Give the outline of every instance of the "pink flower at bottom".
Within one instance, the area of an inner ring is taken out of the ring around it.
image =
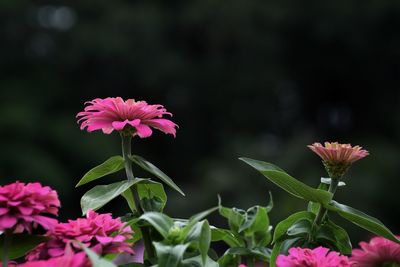
[[[290,248],[288,256],[283,255],[279,255],[276,262],[277,267],[350,267],[351,263],[347,257],[340,255],[336,252],[333,251],[329,252],[329,249],[324,247],[318,247],[312,250],[307,248]]]
[[[111,214],[99,214],[89,209],[86,218],[80,218],[76,220],[70,220],[66,223],[60,223],[45,234],[51,239],[40,244],[26,255],[27,261],[38,260],[46,260],[55,257],[63,256],[67,247],[71,245],[73,252],[77,253],[82,251],[81,246],[73,241],[78,241],[82,244],[91,249],[99,255],[126,253],[133,254],[132,245],[129,241],[132,237],[133,232],[131,227],[122,222],[120,218],[113,219]]]
[[[134,136],[137,135],[141,138],[145,138],[152,135],[152,130],[150,127],[157,129],[167,134],[176,135],[176,124],[170,120],[163,118],[163,115],[172,115],[161,105],[150,105],[143,101],[136,101],[133,99],[129,99],[125,101],[120,97],[109,97],[104,99],[97,98],[86,103],[88,104],[83,111],[77,114],[78,123],[81,123],[80,129],[87,128],[87,131],[90,132],[98,130],[102,130],[104,134],[109,134],[115,130],[118,131],[125,131],[130,135]]]
[[[12,229],[14,233],[21,233],[25,230],[30,232],[39,225],[47,230],[53,227],[57,223],[56,219],[48,217],[48,215],[57,215],[60,202],[56,191],[47,186],[43,186],[39,183],[26,183],[17,182],[3,186],[0,186],[0,231],[3,231]]]
[[[92,265],[90,261],[86,256],[87,255],[83,252],[79,252],[81,253],[73,254],[66,254],[62,256],[53,258],[46,260],[30,261],[17,266],[20,267],[91,267]]]
[[[384,266],[384,264],[398,264],[400,267],[400,244],[398,244],[382,237],[373,237],[369,243],[365,242],[360,242],[361,249],[353,249],[351,260],[356,264],[353,266],[366,267],[377,267]],[[397,237],[400,238],[400,236]]]

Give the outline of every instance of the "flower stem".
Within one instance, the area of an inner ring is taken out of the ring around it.
[[[132,163],[129,157],[131,154],[131,144],[132,136],[129,136],[121,134],[122,142],[122,149],[127,179],[130,181],[132,181],[136,179],[133,174],[132,167]],[[150,236],[150,232],[148,227],[142,227],[141,230],[143,238],[146,253],[148,258],[152,258],[155,257],[154,246],[153,248],[152,242]],[[137,185],[135,183],[131,188],[134,204],[135,202],[136,211],[140,217],[143,213],[143,211],[140,206],[140,199],[138,195],[137,189]]]
[[[8,261],[9,247],[11,246],[12,238],[12,231],[8,230],[7,230],[2,234],[4,234],[3,251],[3,267],[8,267]]]
[[[318,211],[317,215],[313,223],[312,228],[312,232],[322,223],[327,212],[326,208],[325,208],[321,206]],[[336,178],[331,178],[331,182],[329,187],[328,192],[332,193],[332,198],[336,191],[339,183],[340,179]],[[311,239],[311,234],[313,233],[310,233],[309,239]]]

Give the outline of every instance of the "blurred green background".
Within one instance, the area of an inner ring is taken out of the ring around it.
[[[148,139],[135,139],[132,150],[153,162],[175,179],[188,196],[183,197],[170,190],[167,212],[172,216],[184,217],[215,205],[219,193],[224,205],[246,208],[257,203],[266,204],[269,190],[273,193],[276,208],[270,213],[273,225],[293,212],[304,208],[306,203],[288,195],[236,158],[245,156],[275,163],[306,183],[316,186],[321,176],[326,176],[319,158],[306,148],[307,144],[329,140],[362,145],[371,152],[370,156],[354,165],[346,180],[348,186],[337,194],[337,200],[363,210],[380,219],[396,233],[400,235],[399,213],[400,127],[400,1],[295,1],[237,0],[105,1],[36,1],[0,1],[0,148],[0,177],[2,185],[13,181],[40,181],[58,190],[63,206],[60,216],[63,220],[80,216],[79,198],[91,185],[76,189],[74,185],[87,170],[113,155],[121,153],[118,134],[108,135],[80,131],[75,118],[76,113],[83,109],[83,103],[96,97],[119,96],[163,104],[174,114],[173,120],[180,126],[176,139],[158,132]],[[121,215],[127,210],[120,199],[102,209]],[[351,232],[355,241],[368,238],[368,233],[344,222]],[[121,172],[105,181],[125,179]],[[224,224],[215,216],[210,219],[215,224]]]

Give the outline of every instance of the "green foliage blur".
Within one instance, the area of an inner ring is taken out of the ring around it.
[[[79,199],[91,186],[74,187],[85,172],[110,157],[121,153],[119,136],[80,131],[75,118],[76,113],[82,110],[84,102],[97,97],[118,96],[162,104],[174,115],[173,120],[180,126],[176,139],[158,132],[150,138],[133,140],[133,153],[141,155],[153,162],[172,177],[186,193],[186,198],[169,189],[166,211],[170,216],[188,217],[192,214],[216,205],[219,193],[225,205],[245,208],[256,204],[265,205],[268,201],[268,191],[272,191],[275,207],[270,214],[272,226],[296,210],[304,209],[304,203],[286,194],[237,159],[240,155],[274,163],[309,185],[317,186],[320,178],[326,176],[320,160],[305,146],[316,141],[336,141],[362,145],[371,152],[370,156],[355,164],[346,179],[347,186],[337,194],[337,199],[381,219],[395,233],[400,234],[400,227],[397,216],[400,212],[398,196],[400,149],[400,1],[241,1],[237,0],[107,1],[35,1],[0,1],[0,173],[1,185],[14,181],[39,181],[58,190],[63,206],[60,216],[63,220],[80,216]],[[121,216],[127,210],[122,199],[101,209]],[[368,233],[344,222],[355,241],[368,238]],[[113,175],[108,181],[118,181],[126,178],[123,172]],[[223,223],[212,219],[210,223]]]

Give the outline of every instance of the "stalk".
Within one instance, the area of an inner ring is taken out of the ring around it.
[[[127,179],[130,181],[134,181],[136,179],[133,174],[132,167],[132,163],[129,157],[131,154],[131,145],[132,135],[127,135],[121,134],[122,142],[122,149]],[[155,253],[150,236],[150,232],[148,227],[144,227],[141,229],[143,238],[145,249],[148,258],[152,258],[155,257]],[[133,198],[136,208],[136,210],[139,216],[144,213],[140,206],[140,201],[137,190],[137,186],[135,183],[131,188],[134,199]]]
[[[3,263],[3,267],[8,267],[8,262],[9,248],[11,244],[12,240],[12,231],[8,230],[4,230],[6,231],[2,234],[4,234],[3,251],[3,260],[2,258]]]

